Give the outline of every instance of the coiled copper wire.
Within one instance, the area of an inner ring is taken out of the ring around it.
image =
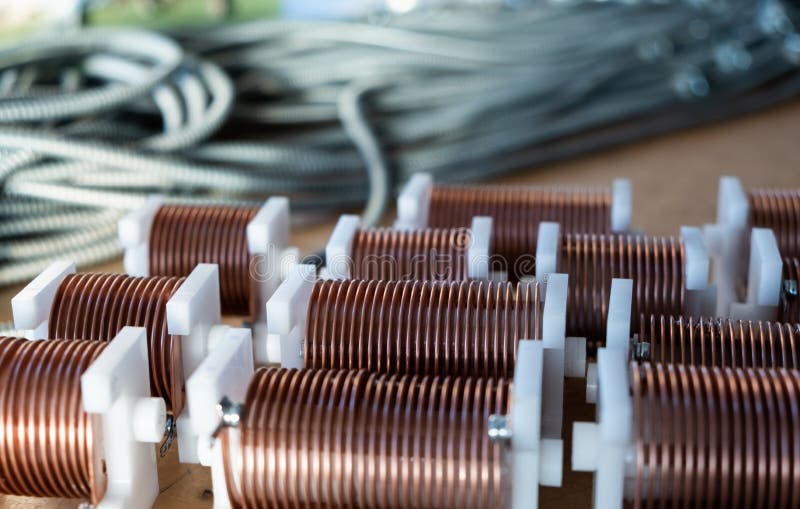
[[[518,340],[541,338],[541,318],[539,285],[535,283],[450,282],[335,280],[321,280],[315,284],[309,301],[304,355],[306,367],[328,369],[363,369],[385,373],[459,375],[489,377],[509,377],[513,375]]]
[[[200,263],[218,263],[220,274],[220,299],[223,313],[255,317],[259,310],[250,274],[251,257],[249,252],[246,232],[247,226],[258,212],[258,208],[235,206],[206,206],[162,205],[153,218],[149,242],[149,271],[151,275],[186,277]]]
[[[509,402],[509,382],[487,379],[385,375],[352,370],[291,370],[274,368],[258,370],[250,384],[239,423],[241,454],[232,457],[230,430],[221,435],[228,490],[233,508],[294,507],[391,508],[502,508],[504,488],[502,446],[488,439],[488,415],[507,413]]]
[[[111,341],[124,326],[145,327],[147,332],[151,390],[153,395],[164,398],[168,411],[177,416],[183,407],[184,398],[182,362],[180,337],[168,334],[166,310],[167,303],[183,282],[185,278],[169,277],[149,277],[143,278],[114,274],[83,273],[66,276],[57,290],[50,310],[48,338],[53,339],[80,339],[100,341]]]
[[[783,322],[794,323],[800,323],[800,257],[787,257],[783,259],[783,284],[781,300],[779,308],[779,320]]]
[[[562,238],[558,272],[569,274],[569,290],[567,320],[567,334],[586,337],[588,346],[593,350],[605,335],[610,289],[613,278],[633,278],[633,289],[632,316],[657,314],[682,315],[684,310],[684,248],[682,242],[676,238],[606,234],[564,234]]]
[[[0,341],[0,472],[0,493],[21,496],[81,499],[96,505],[104,496],[107,482],[102,442],[95,434],[101,425],[82,408],[80,377],[105,348],[105,344],[87,341],[34,341],[2,337]]]
[[[397,280],[444,280],[448,281],[465,280],[468,276],[468,251],[471,241],[471,231],[463,228],[445,229],[426,229],[403,231],[384,228],[358,229],[352,243],[350,264],[350,277],[354,279]]]
[[[779,368],[800,369],[800,325],[765,322],[736,321],[729,319],[717,319],[670,317],[662,315],[641,315],[638,342],[633,351],[635,359],[653,362],[676,363],[734,368]]]
[[[797,427],[800,410],[800,372],[792,370],[748,370],[672,364],[643,364],[632,366],[632,397],[634,413],[635,475],[631,505],[636,509],[644,507],[795,508],[800,502],[800,432]]]
[[[442,228],[469,227],[474,216],[489,216],[493,218],[491,246],[491,253],[502,257],[510,275],[523,276],[519,272],[526,269],[518,266],[520,260],[535,254],[539,223],[545,221],[559,222],[562,232],[601,233],[611,232],[611,189],[606,187],[529,186],[510,185],[434,185],[431,191],[428,220],[429,226]]]
[[[800,189],[789,190],[785,189],[757,189],[748,191],[749,211],[749,222],[751,226],[773,229],[781,255],[800,258]]]

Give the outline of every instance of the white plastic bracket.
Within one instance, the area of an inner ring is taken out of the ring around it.
[[[618,349],[624,351],[626,360],[628,358],[630,346],[631,317],[632,311],[633,279],[612,279],[607,316],[606,348],[611,349]]]
[[[568,276],[564,274],[550,274],[547,278],[542,324],[542,338],[544,349],[542,424],[542,432],[546,438],[560,438],[563,418],[564,379],[566,372],[565,364],[566,360],[566,317],[568,282]]]
[[[557,272],[559,262],[560,244],[560,224],[552,222],[543,222],[539,224],[537,236],[536,248],[535,269],[536,280],[545,281],[547,275]]]
[[[148,361],[146,332],[144,328],[125,327],[108,345],[81,377],[82,402],[87,413],[100,415],[102,422],[102,439],[106,455],[107,491],[102,501],[97,505],[98,509],[149,509],[158,497],[159,488],[154,444],[160,440],[165,429],[166,409],[163,399],[150,397],[149,377],[145,375],[148,371]]]
[[[422,229],[428,227],[428,222],[431,192],[433,184],[432,177],[426,173],[416,173],[408,181],[401,192],[398,197],[397,213],[398,217],[394,225],[395,229],[403,230],[414,229]]]
[[[144,204],[138,209],[131,211],[120,219],[118,223],[118,235],[120,243],[124,250],[123,263],[125,272],[132,276],[145,277],[149,275],[149,240],[153,219],[158,210],[164,203],[164,197],[160,195],[154,195],[147,198]]]
[[[303,368],[303,352],[308,304],[313,287],[316,281],[316,267],[308,264],[298,264],[290,272],[287,278],[279,287],[266,304],[268,340],[264,347],[256,349],[256,363],[271,363],[280,362],[284,367],[295,368]]]
[[[473,218],[471,225],[471,233],[470,242],[468,250],[468,278],[476,280],[487,280],[489,277],[490,245],[492,232],[492,217],[479,216]]]
[[[75,264],[70,261],[59,261],[51,264],[19,292],[11,301],[15,329],[22,331],[25,337],[29,339],[47,339],[48,323],[52,303],[58,288],[62,282],[67,276],[76,272]]]
[[[745,303],[732,303],[730,313],[732,318],[742,320],[776,320],[782,284],[782,260],[774,233],[771,229],[753,228],[751,235],[751,239],[747,294]]]
[[[612,183],[611,223],[611,230],[615,233],[621,233],[629,231],[631,226],[632,208],[632,182],[628,179],[614,179]]]
[[[710,315],[714,312],[713,308],[707,310],[709,283],[709,257],[704,238],[700,229],[696,227],[682,226],[680,232],[685,254],[684,281],[686,293],[685,314],[693,316]]]
[[[351,256],[353,239],[359,227],[360,221],[359,217],[355,215],[342,215],[336,225],[326,246],[326,266],[329,277],[333,279],[348,279],[350,275]]]

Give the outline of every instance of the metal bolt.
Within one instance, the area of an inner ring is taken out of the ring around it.
[[[508,424],[508,419],[506,415],[494,414],[490,415],[488,420],[489,428],[488,434],[491,442],[502,442],[509,441],[512,437],[512,431]]]

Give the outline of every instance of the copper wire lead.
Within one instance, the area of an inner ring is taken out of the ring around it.
[[[254,294],[250,273],[251,258],[247,240],[247,226],[259,211],[256,207],[164,205],[159,208],[153,219],[149,241],[149,270],[151,275],[186,277],[200,263],[218,263],[220,274],[220,298],[223,313],[256,317],[258,300]]]
[[[389,282],[354,280],[320,280],[313,288],[308,306],[306,340],[304,350],[305,366],[309,368],[338,369],[363,369],[385,373],[459,375],[490,377],[509,377],[513,375],[518,340],[541,338],[540,288],[537,283],[445,282]]]
[[[756,189],[748,191],[749,211],[749,222],[751,226],[773,229],[782,256],[800,257],[800,189]]]
[[[671,507],[796,508],[800,498],[800,442],[797,427],[800,390],[800,372],[793,370],[771,370],[737,369],[671,364],[633,364],[632,369],[632,397],[634,416],[635,477],[631,498],[633,508]]]
[[[168,334],[166,310],[167,303],[183,282],[185,278],[169,277],[153,277],[141,278],[115,274],[82,273],[67,276],[58,288],[50,312],[48,338],[53,339],[81,339],[99,341],[111,341],[124,326],[145,327],[147,332],[151,390],[153,395],[164,398],[168,410],[175,415],[180,414],[184,401],[183,374],[180,337]]]
[[[634,357],[644,361],[713,366],[725,368],[779,368],[800,369],[800,325],[765,322],[738,321],[727,319],[717,319],[670,317],[660,315],[642,316],[640,320],[638,345],[633,348]]]
[[[100,424],[82,408],[80,377],[103,350],[106,344],[88,341],[30,341],[22,339],[0,337],[0,470],[0,493],[21,496],[80,499],[96,505],[104,496],[106,489],[105,465],[101,442],[95,434]]]
[[[567,331],[569,335],[586,337],[589,348],[594,350],[605,334],[609,296],[613,278],[633,278],[633,291],[632,316],[657,314],[674,315],[684,314],[684,247],[677,238],[623,235],[565,234],[562,238],[558,272],[569,274],[569,289]]]
[[[468,279],[468,263],[467,256],[471,241],[470,229],[461,228],[447,229],[427,229],[404,231],[385,228],[358,229],[352,243],[350,266],[350,277],[354,279],[397,280],[437,280],[454,281]]]
[[[254,374],[244,402],[240,425],[240,454],[232,456],[230,430],[221,435],[228,490],[233,508],[293,507],[390,508],[492,508],[504,506],[502,445],[490,441],[488,434],[488,415],[508,413],[509,383],[487,379],[384,375],[360,371],[263,369]]]
[[[545,221],[559,222],[562,232],[599,233],[611,233],[611,189],[604,187],[477,185],[434,185],[431,192],[428,220],[429,226],[438,228],[469,227],[474,216],[489,216],[493,218],[491,246],[491,253],[502,257],[510,275],[523,276],[524,267],[517,267],[524,258],[535,254],[539,223]]]

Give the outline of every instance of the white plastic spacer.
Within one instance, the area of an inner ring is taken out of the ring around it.
[[[52,302],[59,286],[66,276],[76,273],[75,264],[69,261],[59,261],[51,264],[19,292],[11,301],[12,310],[15,328],[24,332],[25,337],[31,339],[46,339],[47,335],[48,323]]]
[[[626,359],[629,353],[630,340],[633,286],[633,279],[612,279],[607,316],[606,347],[610,349],[619,349],[624,351]]]
[[[432,178],[428,173],[417,173],[410,178],[399,195],[397,204],[397,212],[398,218],[394,225],[394,229],[422,229],[428,227],[428,222],[431,192],[433,183]]]
[[[154,443],[161,439],[165,428],[165,412],[160,412],[150,395],[146,330],[143,328],[125,327],[108,345],[81,377],[82,402],[87,413],[101,415],[108,484],[107,492],[97,509],[146,509],[152,506],[158,495],[159,488]],[[155,430],[160,428],[161,434],[155,441]]]
[[[543,382],[544,390],[542,428],[544,436],[548,438],[560,438],[563,419],[563,407],[566,347],[566,315],[568,284],[568,277],[564,274],[550,274],[547,278],[542,324],[542,339],[545,350],[544,377]]]
[[[582,337],[566,337],[565,346],[565,376],[573,378],[583,378],[586,373],[586,338]]]
[[[682,226],[680,230],[681,238],[685,253],[684,280],[686,295],[685,314],[695,316],[714,314],[714,307],[708,308],[709,267],[710,263],[708,252],[702,231],[696,227]]]
[[[591,362],[587,364],[586,381],[586,403],[595,404],[597,403],[598,386],[598,378],[597,363]]]
[[[201,464],[210,467],[212,460],[213,434],[219,423],[217,406],[224,396],[234,401],[242,401],[254,372],[250,330],[242,328],[231,328],[224,326],[218,326],[213,334],[217,339],[211,349],[211,353],[186,382],[187,402],[192,419],[193,432],[198,438],[198,454]]]
[[[614,179],[612,183],[611,223],[611,230],[615,233],[620,233],[630,231],[632,212],[632,182],[628,179]]]
[[[352,245],[353,239],[359,227],[360,221],[359,217],[354,215],[344,215],[340,217],[326,246],[326,265],[329,276],[333,279],[348,279],[350,276],[350,269]]]
[[[550,222],[543,222],[539,224],[536,246],[535,269],[535,273],[537,281],[545,281],[547,275],[557,272],[559,262],[560,244],[559,246],[560,231],[560,227],[558,223]]]
[[[304,341],[305,327],[308,305],[312,289],[316,281],[316,267],[308,264],[297,264],[285,280],[269,300],[266,307],[267,321],[268,341],[279,344],[280,352],[280,359],[256,359],[256,363],[279,362],[285,367],[303,368],[303,357],[302,346]]]
[[[164,196],[154,195],[147,198],[143,206],[126,214],[118,222],[118,235],[120,243],[124,250],[123,266],[126,273],[133,276],[144,277],[149,276],[149,240],[153,219],[157,211],[164,203]]]
[[[776,320],[782,284],[782,261],[776,239],[772,230],[761,228],[753,228],[751,235],[751,239],[747,294],[745,303],[732,303],[730,313],[733,318],[743,320]]]
[[[471,231],[470,242],[468,250],[468,278],[478,280],[487,280],[489,276],[490,246],[492,231],[492,217],[479,216],[473,218],[470,231]]]

